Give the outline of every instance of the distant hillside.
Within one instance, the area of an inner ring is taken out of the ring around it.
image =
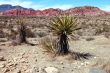
[[[103,16],[110,15],[110,13],[102,10],[97,7],[89,6],[85,6],[79,7],[71,8],[67,10],[55,9],[51,8],[43,10],[35,10],[30,8],[26,8],[19,6],[14,6],[6,4],[4,5],[0,5],[0,16],[49,16],[56,15],[67,14],[79,16]]]
[[[1,5],[0,6],[0,12],[3,12],[9,10],[19,8],[17,9],[22,9],[26,10],[30,8],[26,8],[19,6],[13,6],[9,4],[3,4]]]
[[[84,6],[82,7],[77,7],[69,9],[65,11],[66,13],[75,15],[80,16],[97,16],[108,15],[109,13],[98,8],[99,7],[88,6]]]

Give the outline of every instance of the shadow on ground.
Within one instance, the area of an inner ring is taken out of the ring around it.
[[[70,52],[71,56],[76,60],[88,59],[86,60],[88,60],[93,57],[93,55],[89,53],[85,53],[75,52]]]

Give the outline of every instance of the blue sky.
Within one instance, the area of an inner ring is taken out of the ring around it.
[[[80,6],[95,6],[101,8],[101,9],[106,11],[110,11],[110,0],[0,0],[0,4],[6,4],[19,5],[24,7],[36,9],[36,10],[39,9],[44,10],[42,9],[52,8],[56,8],[65,9],[63,10],[67,9]]]

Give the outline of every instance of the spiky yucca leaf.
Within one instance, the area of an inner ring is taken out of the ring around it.
[[[60,34],[64,34],[68,35],[72,34],[73,30],[74,32],[76,28],[76,23],[77,19],[75,17],[67,16],[69,15],[65,15],[63,16],[55,17],[50,24],[52,25],[49,26],[51,30],[55,33],[59,35]]]
[[[16,21],[17,25],[25,25],[25,23],[23,19],[19,19]]]

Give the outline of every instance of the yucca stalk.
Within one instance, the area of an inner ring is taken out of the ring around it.
[[[17,23],[19,26],[19,30],[18,28],[19,35],[20,43],[27,43],[26,38],[26,27],[24,21],[20,20],[18,20]]]
[[[71,35],[76,29],[76,23],[77,19],[74,17],[72,17],[68,15],[64,15],[60,16],[57,17],[57,15],[51,22],[49,27],[51,31],[55,34],[57,34],[58,38],[58,43],[57,41],[58,46],[57,44],[58,50],[58,54],[64,55],[69,53],[69,48],[68,39],[68,35]]]

